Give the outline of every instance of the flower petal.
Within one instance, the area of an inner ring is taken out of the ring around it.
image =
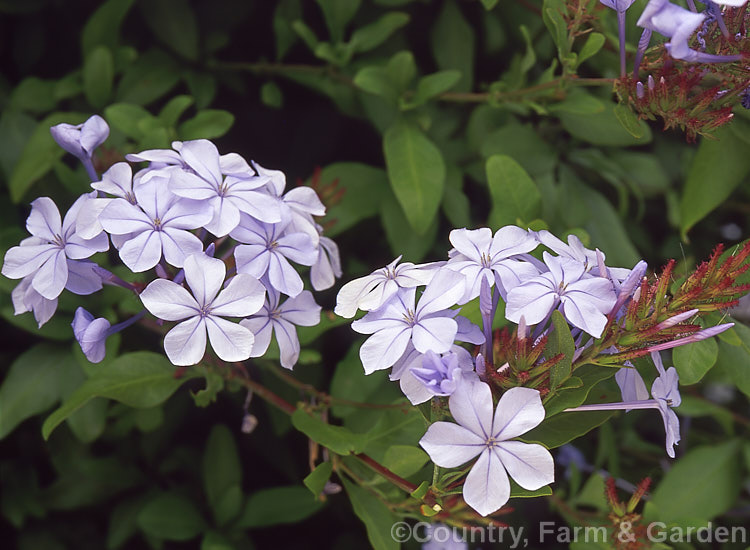
[[[211,306],[212,313],[216,315],[227,317],[246,317],[256,313],[262,308],[265,300],[265,287],[255,278],[249,275],[243,274],[238,274],[230,280],[228,284],[218,295],[214,300]]]
[[[553,458],[549,451],[541,445],[524,443],[519,441],[506,441],[497,445],[494,449],[508,473],[522,488],[529,490],[536,490],[554,481],[554,465]]]
[[[466,503],[481,515],[486,516],[496,511],[506,504],[510,497],[510,483],[506,472],[498,456],[489,450],[485,450],[471,469],[464,483],[463,496]]]
[[[542,404],[539,391],[531,388],[516,387],[508,390],[502,395],[498,403],[493,420],[492,435],[497,439],[504,440],[511,439],[525,433],[540,424],[545,416],[545,410]]]
[[[457,424],[446,422],[435,422],[429,426],[424,436],[420,439],[419,443],[425,450],[435,464],[442,467],[451,468],[459,466],[474,458],[487,448],[485,442],[480,436]]]
[[[482,382],[461,384],[449,399],[449,408],[453,417],[459,424],[482,438],[486,443],[492,434],[493,410],[493,404],[491,391],[488,385]]]
[[[149,284],[139,296],[146,309],[158,318],[169,321],[175,321],[198,315],[199,307],[192,295],[182,286],[164,279],[156,279]]]
[[[184,264],[185,279],[192,292],[195,299],[200,306],[210,305],[214,300],[222,285],[226,274],[226,266],[221,260],[207,256],[206,254],[200,253],[186,257]]]
[[[254,340],[254,334],[247,328],[237,323],[231,322],[215,315],[210,315],[206,317],[206,325],[211,345],[216,354],[224,361],[243,361],[251,356],[251,352]]]
[[[429,351],[437,353],[443,353],[448,351],[453,344],[458,329],[458,325],[454,319],[447,317],[434,317],[423,319],[413,326],[413,333],[412,338],[415,348],[422,353]]]
[[[168,332],[164,340],[164,345],[165,351],[169,359],[174,365],[181,366],[188,366],[196,364],[200,362],[205,354],[206,342],[206,323],[202,317],[196,315],[177,325]]]
[[[410,339],[411,331],[406,325],[403,325],[378,331],[367,339],[361,347],[359,354],[366,374],[391,367],[403,354]]]

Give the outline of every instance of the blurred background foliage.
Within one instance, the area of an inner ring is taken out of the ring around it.
[[[289,182],[316,182],[329,207],[324,226],[341,247],[345,281],[369,272],[400,255],[413,262],[445,259],[450,228],[515,224],[579,236],[587,246],[603,249],[610,265],[630,267],[643,257],[654,270],[674,256],[682,274],[722,241],[729,247],[746,238],[750,211],[750,116],[739,106],[733,123],[691,144],[680,131],[662,132],[660,124],[635,121],[614,104],[611,81],[618,69],[615,14],[594,0],[580,2],[589,32],[571,38],[553,19],[557,3],[539,0],[110,0],[104,1],[0,0],[0,176],[4,198],[0,203],[0,248],[3,253],[26,235],[22,228],[34,196],[49,196],[65,207],[89,187],[85,172],[52,141],[48,127],[59,122],[78,123],[97,112],[110,123],[111,135],[94,160],[100,173],[128,152],[169,147],[172,140],[214,139],[222,152],[236,151],[268,168],[284,170]],[[74,301],[63,296],[57,316],[40,331],[28,314],[15,318],[10,298],[14,281],[0,280],[0,312],[3,318],[0,400],[0,521],[9,549],[168,548],[347,548],[363,546],[366,524],[372,545],[389,549],[393,542],[372,537],[394,517],[370,493],[347,487],[355,512],[341,493],[316,502],[300,481],[309,473],[308,444],[286,417],[256,401],[250,407],[260,422],[251,436],[240,433],[245,395],[235,386],[198,370],[148,400],[91,398],[45,442],[40,435],[44,418],[103,366],[89,364],[69,340]],[[720,518],[727,524],[747,522],[748,418],[750,331],[742,325],[727,335],[673,354],[684,383],[691,383],[679,411],[690,430],[673,470],[660,467],[662,427],[638,412],[616,418],[580,445],[595,466],[634,482],[649,474],[659,482],[651,503],[651,517],[679,523]],[[307,348],[293,376],[337,397],[391,404],[400,394],[381,372],[365,378],[357,358],[358,341],[348,327],[330,319],[302,336]],[[602,477],[573,469],[566,479],[561,469],[553,498],[514,501],[510,524],[562,518],[572,523],[606,518]],[[353,430],[400,430],[409,451],[371,446],[369,452],[407,477],[422,469],[427,457],[412,450],[424,428],[391,412],[337,406],[331,413]],[[155,335],[135,332],[113,341],[108,356],[160,345]],[[110,288],[93,299],[94,307],[110,316],[139,306]],[[304,394],[268,373],[259,360],[256,375],[293,403]],[[638,0],[628,14],[628,41],[636,43],[635,22],[646,0]],[[335,289],[318,296],[327,310],[334,306]],[[354,463],[348,466],[365,478],[373,475]],[[373,480],[375,493],[393,491]]]

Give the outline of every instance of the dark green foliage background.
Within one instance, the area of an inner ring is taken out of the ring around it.
[[[688,143],[679,132],[662,133],[659,123],[641,124],[637,139],[615,117],[611,84],[577,87],[570,78],[616,78],[615,15],[589,0],[595,30],[607,41],[583,62],[584,38],[571,43],[580,61],[565,57],[540,16],[557,2],[536,0],[279,0],[112,0],[106,1],[0,0],[0,252],[20,241],[31,199],[48,195],[64,208],[89,185],[83,170],[53,145],[47,127],[58,122],[80,123],[95,112],[107,118],[113,132],[96,159],[100,172],[127,153],[201,137],[214,139],[222,153],[234,151],[269,168],[285,171],[289,184],[310,179],[318,166],[322,185],[337,180],[343,196],[323,221],[341,248],[345,282],[386,264],[399,254],[413,262],[445,259],[450,228],[516,224],[579,235],[587,246],[603,249],[610,265],[630,267],[641,257],[655,270],[674,256],[679,276],[723,241],[729,248],[747,237],[750,208],[750,119],[744,109],[711,140]],[[281,414],[254,398],[250,409],[260,422],[252,435],[240,433],[245,393],[196,367],[180,380],[158,355],[125,355],[139,351],[160,352],[159,338],[136,327],[113,340],[106,364],[89,365],[71,342],[69,323],[79,298],[64,294],[57,316],[39,332],[29,314],[14,318],[9,294],[16,282],[0,280],[0,377],[0,524],[3,547],[33,550],[124,548],[364,548],[368,534],[354,512],[364,517],[371,545],[393,549],[388,533],[372,534],[395,518],[378,500],[354,486],[317,503],[301,482],[309,472],[307,439]],[[715,519],[726,525],[747,524],[748,420],[750,329],[740,326],[725,337],[673,354],[683,379],[701,383],[686,389],[681,415],[690,428],[671,473],[664,467],[662,426],[644,412],[621,415],[577,443],[592,463],[634,483],[648,474],[657,482],[647,517],[684,524]],[[308,333],[295,377],[333,395],[356,401],[392,404],[400,397],[382,372],[365,378],[356,355],[360,341],[346,324],[332,323],[329,331]],[[568,480],[559,469],[554,499],[514,499],[510,524],[533,526],[537,520],[578,522],[606,516],[599,477],[575,472]],[[119,351],[122,361],[153,362],[154,378],[132,393],[90,393],[45,442],[41,434],[44,420],[88,380],[98,379]],[[337,406],[332,411],[335,421],[358,433],[394,427],[394,439],[370,442],[367,451],[386,460],[389,444],[415,445],[424,428],[402,414]],[[89,310],[112,317],[138,310],[135,301],[109,289],[85,302]],[[250,373],[294,404],[304,396],[268,373],[276,366],[257,361]],[[739,387],[721,406],[703,398],[712,383]],[[635,22],[646,0],[638,0],[628,14],[630,42],[635,42]],[[408,479],[425,479],[424,458],[414,454]],[[316,296],[327,310],[333,309],[337,287]],[[375,489],[392,502],[406,497],[381,483]],[[563,440],[577,435],[575,426],[557,426]],[[367,479],[372,473],[352,462],[347,466]],[[559,77],[559,87],[533,88]]]

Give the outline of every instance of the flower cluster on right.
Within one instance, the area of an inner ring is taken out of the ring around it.
[[[745,0],[700,0],[697,6],[694,0],[687,0],[687,9],[666,0],[649,0],[636,24],[643,29],[639,39],[632,72],[628,74],[626,70],[625,41],[626,37],[625,14],[635,0],[599,0],[602,4],[616,11],[618,18],[620,50],[620,77],[614,88],[621,100],[643,118],[654,120],[658,117],[664,121],[665,129],[678,126],[686,132],[688,139],[707,134],[732,119],[732,109],[737,103],[746,108],[750,107],[748,91],[750,84],[750,71],[745,61],[750,53],[750,45],[746,30],[750,22]],[[654,32],[669,39],[658,47],[649,49]],[[704,10],[697,9],[702,3]]]
[[[430,426],[420,443],[437,467],[458,468],[477,458],[471,466],[458,471],[465,502],[482,516],[496,512],[509,500],[512,491],[509,477],[528,492],[537,490],[554,481],[554,462],[549,450],[540,444],[515,440],[552,415],[591,410],[656,408],[664,421],[667,454],[674,458],[674,445],[679,442],[679,421],[672,408],[680,405],[677,371],[663,366],[660,351],[710,338],[732,327],[733,322],[704,327],[698,321],[703,313],[730,307],[749,287],[737,283],[737,277],[746,270],[750,244],[730,255],[720,248],[675,290],[671,288],[673,261],[654,279],[647,278],[647,265],[643,260],[631,269],[607,267],[602,251],[586,249],[574,234],[565,243],[546,230],[536,232],[508,225],[493,233],[489,228],[452,230],[449,260],[419,265],[399,263],[400,258],[367,276],[344,284],[338,295],[335,313],[351,319],[359,308],[367,313],[352,323],[353,330],[369,336],[359,351],[366,374],[387,368],[413,405],[434,399]],[[579,367],[597,365],[605,374],[598,381],[614,375],[623,397],[620,402],[595,403],[584,394],[576,404],[565,391],[576,386]],[[643,377],[631,360],[650,355],[655,368],[650,395]],[[478,299],[481,327],[462,314],[461,307]],[[447,488],[433,485],[436,496]],[[503,311],[504,320],[496,319],[496,312]],[[505,327],[493,331],[495,321]]]

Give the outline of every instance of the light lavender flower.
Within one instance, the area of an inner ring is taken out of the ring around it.
[[[501,283],[500,293],[504,298],[509,290],[524,281],[538,275],[538,270],[530,263],[513,260],[512,257],[532,251],[538,244],[535,238],[527,231],[515,226],[506,226],[497,230],[493,237],[490,228],[482,228],[474,230],[458,229],[451,231],[449,238],[455,250],[451,252],[446,267],[462,273],[467,278],[467,290],[460,303],[465,303],[479,296],[482,280],[486,279],[490,286],[494,285],[497,277]]]
[[[280,304],[280,293],[268,284],[266,300],[260,311],[239,323],[251,331],[255,337],[251,357],[260,357],[267,351],[273,332],[279,347],[281,364],[284,368],[292,369],[299,357],[300,351],[300,345],[295,326],[314,326],[320,322],[321,307],[317,304],[309,291],[303,291],[295,297],[287,299]]]
[[[509,292],[506,307],[506,319],[518,323],[522,315],[528,325],[534,325],[543,321],[559,306],[560,311],[570,323],[596,338],[600,337],[607,322],[606,314],[610,312],[616,301],[611,281],[601,277],[586,277],[584,264],[565,258],[552,256],[545,251],[543,260],[550,270],[514,288]]]
[[[257,278],[266,276],[273,288],[292,297],[296,296],[302,291],[304,286],[301,277],[288,261],[290,260],[303,265],[312,266],[318,259],[318,251],[307,233],[286,233],[287,221],[276,224],[259,222],[246,214],[242,214],[241,223],[229,234],[242,244],[237,246],[234,253],[238,273],[247,273]]]
[[[676,369],[671,367],[665,371],[662,364],[660,355],[651,353],[659,375],[654,382],[651,389],[652,400],[637,399],[614,403],[590,404],[568,409],[564,412],[608,410],[658,409],[662,417],[666,435],[665,445],[667,453],[671,458],[675,458],[674,447],[680,441],[679,426],[679,420],[671,408],[681,405],[681,398],[678,387],[679,379]],[[635,388],[636,395],[642,395],[642,390]]]
[[[369,275],[346,283],[340,290],[337,296],[337,304],[333,312],[342,317],[349,318],[353,317],[358,309],[365,311],[371,311],[379,308],[394,296],[399,289],[414,288],[418,286],[428,284],[435,273],[434,264],[418,265],[408,262],[397,265],[403,256],[399,256],[392,262],[385,267],[374,271]]]
[[[106,122],[98,115],[94,115],[82,124],[76,125],[61,123],[50,128],[50,133],[59,146],[79,159],[86,169],[91,181],[98,180],[91,158],[95,149],[105,141],[109,134],[109,128]]]
[[[449,408],[457,424],[446,422],[434,422],[420,441],[420,445],[425,449],[434,463],[444,468],[455,468],[478,456],[464,483],[463,494],[465,502],[483,516],[493,513],[503,506],[510,497],[509,475],[522,487],[529,490],[536,490],[554,481],[554,465],[552,456],[543,446],[510,440],[527,432],[541,423],[545,415],[538,390],[520,387],[511,388],[502,395],[493,414],[492,394],[488,385],[482,382],[462,386],[449,398]]]
[[[123,199],[115,199],[99,214],[99,221],[106,231],[114,235],[127,235],[127,239],[121,244],[119,253],[122,260],[133,272],[143,272],[156,266],[163,256],[168,263],[177,267],[182,267],[186,257],[203,251],[203,243],[189,231],[201,227],[212,219],[213,214],[209,205],[204,202],[186,199],[182,199],[169,191],[164,178],[154,178],[136,187],[134,193],[138,204],[134,205]]]
[[[458,331],[458,324],[453,318],[457,311],[448,309],[457,303],[464,292],[464,277],[459,273],[447,269],[438,271],[423,293],[415,308],[416,288],[400,289],[382,308],[368,313],[362,319],[352,322],[352,329],[363,334],[372,334],[360,349],[360,356],[366,374],[391,367],[403,355],[407,348],[407,344],[411,341],[418,352],[425,353],[430,350],[436,353],[444,353],[450,349]]]
[[[264,302],[265,289],[257,279],[247,274],[239,274],[232,278],[223,290],[219,293],[226,274],[226,267],[221,260],[208,257],[204,254],[193,254],[184,261],[185,279],[193,294],[180,285],[166,279],[158,279],[150,283],[139,297],[145,306],[154,316],[167,321],[182,321],[169,331],[164,340],[164,346],[167,356],[173,364],[183,366],[196,364],[201,361],[205,352],[207,335],[216,354],[224,361],[243,361],[251,356],[254,339],[253,333],[242,325],[228,321],[223,317],[247,317],[259,311]]]
[[[332,239],[320,235],[318,242],[318,257],[315,263],[311,267],[310,274],[310,278],[313,288],[317,291],[325,290],[331,287],[335,284],[335,279],[342,277],[342,270],[338,246]],[[320,231],[321,226],[317,226]]]
[[[221,158],[214,144],[207,140],[197,140],[184,142],[176,142],[172,145],[177,149],[182,159],[190,170],[172,170],[169,186],[170,190],[181,197],[207,202],[213,208],[213,219],[204,227],[217,237],[228,235],[240,222],[240,214],[245,213],[260,221],[270,223],[280,222],[282,218],[278,200],[260,189],[269,181],[265,177],[229,175],[225,177],[222,171]]]
[[[20,246],[13,247],[6,253],[2,270],[2,274],[11,279],[20,279],[32,275],[31,284],[36,292],[48,300],[56,299],[69,282],[69,259],[76,260],[87,258],[98,252],[106,251],[109,247],[109,242],[106,234],[101,233],[90,239],[83,239],[76,232],[75,224],[78,213],[87,196],[83,194],[70,208],[62,221],[57,207],[49,197],[41,197],[32,202],[32,209],[26,223],[27,229],[32,236],[21,242]],[[100,280],[98,288],[102,288]]]

